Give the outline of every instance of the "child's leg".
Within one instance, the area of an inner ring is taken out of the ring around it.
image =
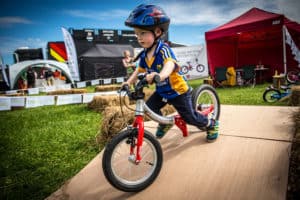
[[[161,108],[165,106],[167,102],[163,101],[163,98],[155,92],[154,92],[147,101],[146,103],[149,108],[156,113],[160,115],[161,115]],[[171,127],[173,125],[169,125],[159,124],[158,129],[157,127],[156,135],[158,138],[162,138],[165,134]]]
[[[177,111],[186,123],[189,124],[196,126],[199,128],[206,127],[208,123],[208,118],[205,116],[196,111],[193,105],[192,106],[191,92],[188,92],[175,98],[168,101],[176,108]]]
[[[195,110],[195,109],[192,104],[191,95],[189,91],[188,93],[181,95],[170,101],[169,101],[176,109],[180,115],[184,120],[187,123],[195,126],[199,128],[201,128],[206,127],[207,133],[207,138],[206,136],[208,142],[212,142],[216,140],[218,136],[219,122],[215,120],[211,119],[208,119],[207,116],[203,115]]]
[[[155,92],[149,97],[149,98],[146,103],[146,104],[151,110],[160,115],[161,115],[161,113],[160,109],[166,105],[166,102],[164,102],[162,97]]]

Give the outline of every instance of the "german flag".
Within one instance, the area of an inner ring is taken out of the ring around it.
[[[67,61],[67,57],[66,48],[64,42],[48,42],[48,55],[50,59],[56,60],[60,62],[65,62]]]

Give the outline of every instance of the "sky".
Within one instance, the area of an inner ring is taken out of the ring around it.
[[[2,0],[0,7],[0,53],[5,64],[13,64],[13,52],[19,47],[42,48],[45,50],[49,41],[63,41],[63,36],[61,31],[61,27],[78,29],[90,28],[95,29],[105,29],[132,30],[125,26],[124,22],[134,8],[142,3],[147,4],[153,4],[161,6],[170,17],[171,21],[169,32],[169,40],[172,42],[187,45],[194,45],[205,44],[204,33],[225,23],[239,16],[253,7],[256,7],[273,13],[283,14],[290,19],[300,23],[300,0],[160,0],[162,1],[154,0]]]

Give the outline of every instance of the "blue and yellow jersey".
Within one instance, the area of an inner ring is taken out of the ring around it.
[[[161,41],[159,41],[155,51],[155,55],[149,60],[146,55],[146,51],[143,52],[140,57],[140,61],[138,70],[140,73],[144,73],[144,72],[148,73],[155,72],[160,73],[164,65],[167,61],[171,61],[175,63],[175,67],[173,71],[168,78],[167,78],[162,82],[156,85],[156,90],[160,96],[167,99],[171,99],[176,97],[181,94],[186,93],[189,89],[189,87],[186,81],[186,80],[180,71],[180,67],[177,63],[176,58],[173,52],[169,46]]]

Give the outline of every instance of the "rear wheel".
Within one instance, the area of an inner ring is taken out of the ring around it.
[[[281,92],[279,90],[272,88],[268,89],[263,93],[263,98],[265,102],[273,103],[274,102],[278,101],[281,97]]]
[[[142,147],[140,152],[142,159],[139,163],[135,162],[136,158],[137,130],[138,129],[126,130],[121,132],[112,139],[107,145],[104,152],[102,162],[102,166],[104,174],[109,183],[116,188],[123,191],[128,192],[137,192],[142,190],[149,186],[156,178],[158,176],[162,166],[163,159],[163,155],[161,147],[159,143],[152,134],[147,131],[144,132],[144,137]],[[133,154],[129,154],[132,147],[133,149]]]
[[[206,110],[211,111],[212,117],[213,118],[217,120],[219,119],[220,115],[220,101],[216,91],[213,87],[207,84],[202,84],[202,85],[194,89],[192,93],[192,101],[194,106],[196,110],[200,110],[204,112]]]
[[[181,67],[181,71],[183,74],[187,74],[189,70],[188,67],[189,66],[183,66]]]
[[[204,65],[200,64],[196,66],[196,70],[199,72],[203,72],[205,68]]]

